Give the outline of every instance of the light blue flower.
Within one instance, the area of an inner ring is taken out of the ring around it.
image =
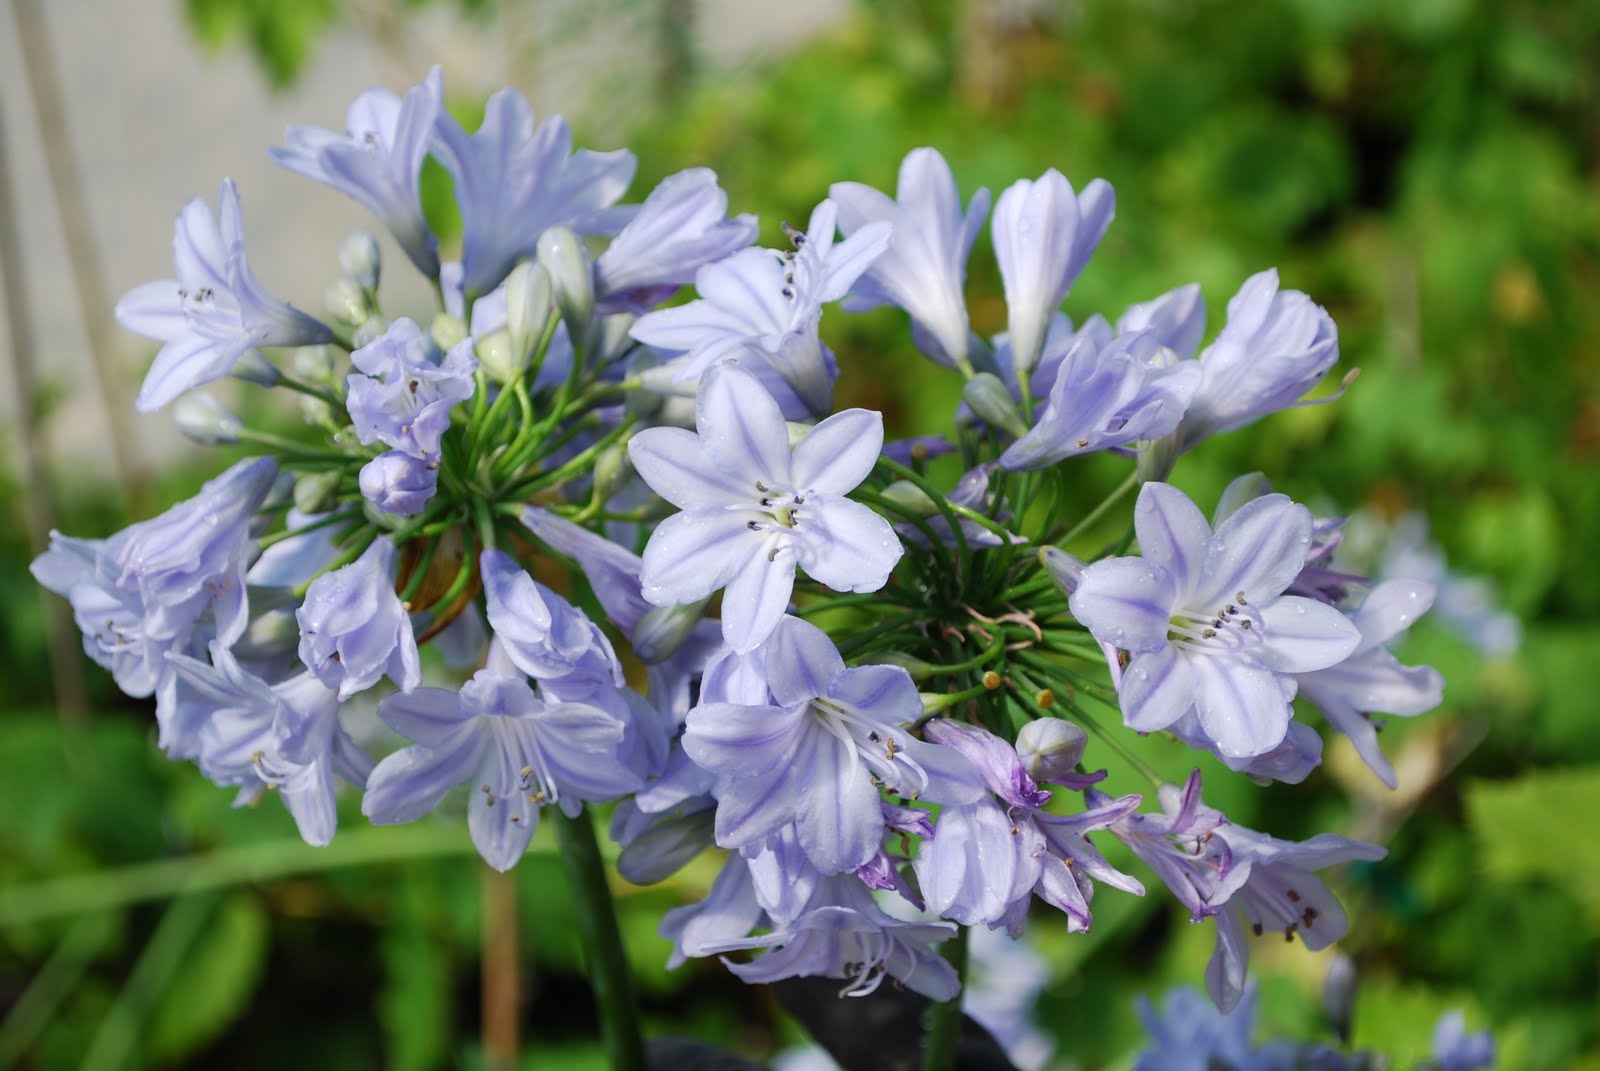
[[[177,279],[146,283],[124,294],[115,309],[116,320],[126,329],[163,343],[134,403],[143,413],[159,409],[186,392],[227,376],[245,353],[253,347],[314,345],[332,340],[328,327],[267,294],[257,281],[246,259],[237,191],[232,179],[224,180],[219,193],[217,219],[202,199],[191,200],[178,215],[174,238],[174,269]]]
[[[326,686],[337,689],[341,701],[370,687],[386,674],[402,690],[409,691],[421,683],[420,659],[410,619],[395,590],[395,547],[387,537],[378,537],[355,562],[317,577],[309,586],[296,618],[301,632],[299,658]]]
[[[833,183],[828,198],[837,206],[839,228],[847,237],[872,224],[885,221],[893,227],[887,247],[855,283],[844,307],[856,312],[892,303],[910,313],[914,338],[919,348],[936,363],[952,369],[968,361],[970,327],[963,290],[968,256],[990,208],[990,192],[979,188],[963,213],[958,186],[946,160],[933,148],[918,148],[907,154],[900,167],[896,200],[871,187],[855,182]]]
[[[628,449],[635,468],[651,489],[684,511],[662,522],[652,534],[643,554],[643,596],[655,606],[694,603],[725,587],[722,634],[735,651],[750,651],[769,635],[788,606],[796,564],[813,579],[835,590],[864,592],[880,589],[904,550],[888,522],[868,508],[843,497],[870,473],[882,444],[882,415],[858,408],[839,412],[814,426],[791,451],[784,419],[773,398],[750,373],[725,363],[712,368],[703,379],[697,399],[698,434],[675,428],[652,428],[637,434]]]
[[[1360,643],[1360,632],[1338,611],[1316,600],[1282,594],[1303,568],[1311,541],[1310,512],[1279,494],[1249,501],[1214,531],[1189,498],[1170,484],[1144,484],[1134,513],[1142,557],[1109,558],[1086,566],[1068,603],[1074,615],[1102,642],[1133,653],[1119,688],[1125,724],[1141,733],[1164,730],[1194,706],[1202,731],[1225,757],[1246,758],[1270,751],[1283,741],[1290,721],[1296,674],[1327,668],[1345,659]]]
[[[1464,1013],[1458,1008],[1441,1017],[1434,1030],[1432,1062],[1419,1065],[1419,1071],[1482,1071],[1493,1067],[1496,1061],[1495,1042],[1489,1030],[1470,1034],[1466,1033]]]
[[[462,340],[440,358],[432,341],[413,321],[401,317],[382,336],[352,353],[352,363],[358,371],[347,376],[349,413],[360,442],[366,445],[380,442],[422,460],[437,460],[442,436],[449,426],[451,408],[473,395],[476,363],[470,338]]]
[[[386,89],[372,89],[358,97],[348,108],[345,134],[303,125],[290,126],[285,136],[288,147],[269,149],[269,156],[287,169],[332,187],[366,206],[384,223],[419,270],[431,280],[440,276],[437,243],[426,222],[421,203],[419,182],[423,161],[428,154],[442,111],[442,76],[440,67],[434,67],[424,81],[399,98]]]
[[[361,467],[357,482],[363,497],[382,512],[399,516],[413,516],[421,512],[437,491],[439,462],[421,459],[401,450],[389,450]]]
[[[535,127],[533,111],[522,93],[507,87],[488,99],[480,128],[470,136],[445,112],[438,119],[439,157],[455,180],[455,196],[462,215],[462,290],[472,299],[496,289],[519,259],[534,254],[539,237],[550,227],[565,226],[578,233],[614,233],[630,213],[608,211],[628,188],[637,163],[627,149],[600,153],[584,149],[573,153],[571,132],[561,116],[549,116]]]
[[[692,282],[700,266],[723,259],[750,245],[758,235],[757,217],[748,213],[727,219],[728,196],[718,185],[714,171],[696,167],[662,179],[594,264],[595,288],[603,309],[644,312],[680,287]]]

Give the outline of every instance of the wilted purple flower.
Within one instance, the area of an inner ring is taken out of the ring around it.
[[[717,365],[703,379],[697,401],[698,435],[677,428],[654,428],[638,433],[628,445],[633,465],[653,490],[684,511],[659,524],[643,552],[643,596],[654,605],[694,603],[724,586],[723,635],[737,651],[750,651],[768,636],[788,606],[797,563],[811,578],[839,591],[874,591],[883,586],[903,550],[888,522],[868,508],[843,497],[870,473],[882,443],[881,414],[861,409],[843,410],[811,428],[791,452],[784,420],[770,394],[749,373],[730,365]]]
[[[202,198],[190,201],[177,217],[174,239],[174,269],[177,279],[145,283],[126,293],[116,305],[115,318],[126,329],[164,343],[149,371],[134,404],[143,413],[159,409],[190,390],[226,376],[251,347],[312,345],[331,341],[332,333],[325,325],[270,296],[259,284],[247,263],[237,191],[232,179],[224,180],[219,193],[217,220]]]
[[[1004,285],[1008,309],[1008,333],[1016,375],[1026,375],[1038,361],[1050,321],[1089,259],[1111,221],[1114,211],[1114,192],[1104,180],[1095,179],[1078,195],[1060,172],[1050,168],[1039,180],[1020,180],[999,195],[992,224],[994,246]]]
[[[430,338],[410,319],[397,319],[380,338],[352,353],[352,363],[359,371],[348,376],[348,407],[359,441],[366,446],[378,441],[421,460],[436,460],[453,405],[472,396],[477,363],[469,337],[451,348],[440,360]]]
[[[394,588],[395,547],[387,537],[377,537],[356,562],[317,577],[308,587],[304,601],[296,615],[301,630],[300,658],[326,686],[337,689],[341,701],[374,685],[385,674],[405,692],[421,683],[420,659],[410,619]]]
[[[364,465],[360,471],[358,481],[362,495],[382,512],[399,516],[413,516],[422,511],[437,489],[439,462],[422,459],[400,450],[390,450]]]
[[[1295,674],[1325,668],[1345,659],[1361,640],[1358,632],[1340,612],[1315,600],[1281,594],[1301,571],[1310,542],[1310,513],[1281,494],[1258,498],[1239,509],[1213,532],[1191,500],[1169,484],[1145,483],[1134,516],[1143,558],[1110,558],[1086,566],[1069,601],[1072,612],[1101,642],[1134,652],[1119,688],[1125,724],[1142,733],[1168,728],[1193,705],[1204,733],[1224,756],[1240,758],[1263,754],[1281,744],[1290,721]]]
[[[1067,914],[1069,931],[1086,931],[1091,921],[1088,903],[1095,879],[1141,895],[1142,884],[1109,866],[1087,837],[1089,831],[1106,828],[1131,813],[1142,799],[1136,795],[1100,802],[1082,814],[1067,816],[1041,810],[1053,794],[1039,787],[1008,743],[981,729],[937,718],[924,729],[929,740],[956,750],[976,766],[990,795],[942,810],[933,839],[922,845],[913,864],[930,911],[968,925],[1006,925],[1014,938],[1022,931],[1030,892]]]
[[[727,219],[728,199],[710,168],[693,168],[668,177],[660,182],[595,263],[595,289],[603,307],[643,312],[680,287],[693,281],[700,266],[722,259],[751,244],[759,234],[755,215],[745,214]]]
[[[437,123],[441,161],[452,174],[463,227],[462,250],[463,290],[472,299],[496,288],[520,258],[533,254],[540,235],[550,227],[565,226],[578,233],[612,233],[625,217],[606,211],[623,195],[634,174],[636,159],[626,149],[600,153],[587,150],[572,151],[571,131],[559,116],[549,116],[535,127],[533,111],[522,93],[507,87],[488,99],[481,127],[470,137],[449,115],[442,112]]]
[[[1215,829],[1215,839],[1223,842],[1232,859],[1231,894],[1226,897],[1226,909],[1215,912],[1218,931],[1217,943],[1207,967],[1207,990],[1221,1011],[1229,1011],[1243,994],[1249,957],[1247,929],[1258,936],[1269,930],[1281,932],[1288,941],[1298,935],[1307,948],[1317,952],[1343,936],[1349,923],[1342,906],[1313,871],[1354,860],[1374,861],[1387,854],[1384,848],[1329,833],[1320,834],[1302,842],[1288,842],[1226,822]]]
[[[1227,844],[1215,837],[1216,830],[1228,821],[1223,813],[1202,803],[1200,771],[1193,771],[1182,789],[1166,784],[1158,792],[1161,814],[1129,814],[1108,828],[1151,868],[1190,913],[1193,922],[1215,913],[1248,874],[1235,868]],[[1086,796],[1091,805],[1103,805],[1108,799],[1092,789]]]
[[[583,703],[543,701],[502,655],[491,654],[490,665],[461,687],[460,694],[437,688],[420,688],[409,694],[388,696],[379,706],[380,718],[415,744],[384,758],[369,778],[362,812],[378,825],[412,821],[431,811],[451,788],[471,783],[468,828],[481,857],[497,870],[509,870],[525,852],[545,803],[556,803],[568,817],[578,816],[585,802],[610,801],[640,787],[640,780],[619,757],[626,727],[606,711]]]
[[[892,225],[888,246],[856,282],[844,307],[856,312],[892,303],[911,315],[913,335],[920,350],[937,363],[950,369],[968,362],[970,328],[963,290],[969,252],[988,212],[991,197],[987,188],[976,191],[963,214],[959,190],[948,164],[935,148],[918,148],[907,154],[900,167],[896,201],[872,187],[853,182],[834,183],[829,190],[830,200],[837,206],[839,228],[847,237],[873,223],[886,222]]]
[[[1197,362],[1176,360],[1174,352],[1164,347],[1153,329],[1118,336],[1100,347],[1091,333],[1080,332],[1058,368],[1047,401],[1032,430],[1012,444],[999,459],[1003,466],[1014,471],[1038,469],[1080,453],[1160,438],[1176,428],[1202,378]]]
[[[1432,1062],[1421,1064],[1418,1071],[1482,1071],[1493,1067],[1496,1061],[1495,1043],[1492,1034],[1486,1030],[1471,1034],[1466,1033],[1464,1013],[1458,1009],[1443,1015],[1434,1029]]]
[[[822,305],[841,299],[889,241],[888,223],[869,224],[839,244],[834,244],[836,209],[826,199],[814,210],[805,233],[795,233],[796,250],[786,253],[753,247],[701,268],[694,279],[700,300],[646,314],[631,329],[632,336],[649,345],[684,354],[665,366],[679,384],[694,381],[720,359],[748,350],[757,351],[791,387],[813,415],[822,416],[831,409],[832,381],[836,372],[818,334]]]
[[[873,857],[885,829],[878,784],[891,794],[955,804],[977,800],[983,790],[968,761],[950,749],[919,741],[900,726],[921,716],[921,700],[908,673],[897,667],[874,665],[846,669],[833,643],[817,627],[791,617],[783,619],[765,646],[765,675],[774,703],[765,705],[705,701],[689,713],[682,746],[697,764],[720,775],[716,829],[718,843],[731,848],[757,844],[793,821],[800,847],[815,868],[828,875],[856,869]]]
[[[1320,381],[1338,359],[1337,328],[1324,309],[1300,291],[1279,291],[1277,270],[1270,269],[1249,278],[1229,302],[1227,321],[1217,338],[1198,356],[1204,377],[1180,429],[1183,449],[1190,448],[1205,438],[1249,423],[1264,415],[1291,406]]]
[[[1377,728],[1369,715],[1374,712],[1411,717],[1431,710],[1442,701],[1443,677],[1431,666],[1404,666],[1383,646],[1415,622],[1432,605],[1434,590],[1431,584],[1393,579],[1375,586],[1350,618],[1360,634],[1360,643],[1344,660],[1328,668],[1297,675],[1300,693],[1318,706],[1331,727],[1349,737],[1361,757],[1390,789],[1398,786],[1395,771],[1377,744]]]
[[[510,662],[545,687],[575,676],[594,683],[607,682],[613,689],[623,683],[623,673],[608,639],[586,615],[550,589],[536,581],[506,553],[490,548],[479,556],[490,625]]]
[[[272,686],[242,669],[226,646],[218,641],[210,646],[211,663],[181,655],[168,656],[177,680],[170,721],[163,725],[164,745],[174,757],[196,757],[203,772],[218,785],[236,785],[241,789],[235,805],[254,804],[267,789],[278,790],[306,842],[322,847],[332,840],[337,822],[333,779],[335,772],[355,784],[364,784],[373,764],[338,725],[338,697],[308,672]]]
[[[420,174],[442,112],[442,69],[434,66],[424,81],[399,98],[386,89],[372,89],[357,97],[347,110],[345,134],[303,125],[290,126],[286,133],[287,148],[269,148],[269,156],[287,169],[332,187],[366,206],[384,223],[419,270],[431,280],[441,275],[436,240],[429,229],[422,210],[419,184]]]
[[[251,521],[277,476],[277,462],[269,457],[243,460],[205,484],[200,493],[155,518],[137,523],[105,540],[83,540],[52,533],[50,549],[34,560],[30,571],[44,587],[69,599],[89,657],[112,672],[120,688],[133,697],[149,696],[167,674],[164,654],[185,651],[198,623],[209,614],[216,637],[229,645],[242,635],[248,619],[245,573],[255,548],[250,531]]]

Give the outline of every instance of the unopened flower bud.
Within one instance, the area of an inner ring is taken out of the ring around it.
[[[1056,781],[1073,772],[1084,754],[1087,738],[1085,731],[1074,723],[1054,717],[1044,717],[1029,722],[1022,727],[1016,739],[1016,751],[1029,775],[1037,781]]]
[[[696,603],[655,607],[646,613],[635,628],[631,640],[632,648],[641,660],[649,664],[656,664],[668,658],[686,641],[701,618],[709,600],[702,600]]]
[[[581,239],[567,227],[551,227],[539,237],[537,244],[538,261],[548,272],[556,302],[575,342],[585,337],[594,309],[593,275],[587,251]]]
[[[963,387],[963,398],[976,415],[987,423],[1018,437],[1025,435],[1028,429],[1012,398],[1010,391],[999,377],[987,372],[981,372],[969,379]]]
[[[364,324],[370,317],[372,311],[368,299],[368,293],[358,282],[348,277],[341,277],[330,284],[325,291],[324,298],[325,307],[330,317],[337,321],[354,326]]]
[[[420,512],[436,491],[437,481],[437,464],[423,461],[396,449],[381,455],[363,467],[359,475],[359,486],[364,497],[383,514],[399,516],[412,516]]]
[[[436,314],[430,326],[430,334],[436,344],[443,350],[449,350],[468,336],[468,327],[460,317],[441,312]]]
[[[937,667],[923,660],[899,651],[884,651],[871,654],[864,659],[865,664],[889,665],[905,669],[914,680],[923,680],[937,673]]]
[[[1065,595],[1071,596],[1077,587],[1081,576],[1086,567],[1084,563],[1069,553],[1054,546],[1043,546],[1039,552],[1040,562],[1051,575]]]
[[[548,328],[555,309],[551,279],[548,269],[538,262],[525,260],[519,263],[506,280],[506,327],[509,338],[510,353],[519,373],[528,366],[536,349]]]
[[[510,335],[504,331],[496,331],[475,340],[474,351],[480,367],[491,382],[503,385],[509,384],[517,378],[525,368],[514,359]]]
[[[303,513],[314,515],[326,512],[336,504],[337,493],[342,473],[337,471],[305,474],[295,481],[293,492],[294,505]]]
[[[594,496],[600,501],[605,502],[620,491],[630,478],[633,471],[625,445],[610,446],[596,457],[593,473]]]
[[[928,517],[938,512],[938,506],[930,496],[920,487],[906,480],[897,480],[882,491],[881,496],[893,505],[915,516]]]
[[[380,317],[374,316],[369,318],[363,323],[357,325],[352,333],[351,344],[352,350],[363,348],[380,338],[387,332],[389,325]]]
[[[267,360],[258,350],[250,349],[244,352],[234,365],[229,374],[234,378],[265,387],[275,387],[280,381],[282,377],[278,369]]]
[[[203,391],[190,391],[178,399],[173,410],[174,419],[181,433],[193,441],[207,445],[229,445],[237,443],[242,425],[238,417],[213,397]]]
[[[329,346],[308,346],[295,349],[292,364],[296,377],[309,382],[319,384],[332,383],[337,365],[332,350]]]
[[[381,250],[375,237],[367,230],[355,230],[348,234],[340,245],[338,256],[340,266],[345,275],[367,291],[375,291],[379,284],[381,264]]]
[[[638,885],[656,884],[671,876],[713,844],[715,808],[709,807],[686,814],[673,815],[653,823],[624,847],[617,860],[617,870],[625,880]]]

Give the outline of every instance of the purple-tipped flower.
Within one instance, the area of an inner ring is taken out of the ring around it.
[[[422,460],[437,460],[442,435],[450,424],[450,412],[455,404],[472,396],[474,389],[473,374],[478,366],[468,337],[439,358],[430,338],[410,319],[397,319],[381,337],[352,353],[352,363],[359,371],[348,376],[348,408],[360,442],[366,445],[379,442]]]
[[[355,562],[318,577],[308,587],[304,602],[296,614],[301,634],[299,652],[301,660],[329,688],[336,688],[341,701],[374,685],[385,674],[401,689],[409,692],[421,682],[419,655],[409,617],[395,590],[395,545],[386,537],[378,537]]]
[[[455,180],[455,195],[463,217],[462,290],[471,298],[491,292],[508,275],[518,259],[533,254],[540,236],[550,227],[565,226],[580,234],[613,232],[623,217],[608,211],[623,194],[632,178],[637,162],[627,149],[600,153],[587,150],[573,151],[570,130],[560,116],[549,116],[535,127],[533,111],[522,93],[507,87],[489,99],[481,126],[471,137],[446,113],[439,116],[440,158]]]
[[[325,325],[270,296],[258,283],[246,260],[238,194],[232,179],[223,181],[218,198],[218,219],[202,199],[191,200],[177,216],[174,239],[174,279],[147,283],[128,291],[117,304],[115,318],[126,329],[164,343],[149,371],[134,404],[143,413],[159,409],[190,390],[225,377],[251,347],[312,345],[331,341],[332,333]]]
[[[643,312],[680,287],[692,282],[699,267],[722,259],[750,245],[758,235],[757,218],[749,213],[727,219],[728,196],[718,185],[714,171],[696,167],[667,177],[653,190],[594,265],[595,289],[604,307]]]
[[[556,803],[569,817],[578,815],[584,802],[609,801],[640,788],[640,780],[620,758],[626,727],[608,712],[585,703],[543,701],[502,655],[491,654],[489,667],[479,672],[456,693],[436,688],[420,688],[410,694],[389,696],[379,706],[380,718],[415,744],[384,758],[369,778],[362,812],[378,825],[412,821],[431,811],[451,788],[470,785],[468,824],[474,845],[487,863],[501,872],[510,869],[522,856],[537,825],[541,806]]]
[[[1434,590],[1431,584],[1393,579],[1375,586],[1350,619],[1360,634],[1360,643],[1348,657],[1334,666],[1296,676],[1301,694],[1320,708],[1331,727],[1350,738],[1359,755],[1389,788],[1398,787],[1395,771],[1377,744],[1377,728],[1369,714],[1377,712],[1409,717],[1430,711],[1442,701],[1443,677],[1430,666],[1403,666],[1384,645],[1413,624],[1432,605]]]
[[[918,148],[907,154],[900,167],[896,201],[871,187],[849,181],[830,185],[830,199],[837,206],[839,227],[847,237],[874,223],[887,222],[893,226],[887,248],[856,282],[845,307],[855,312],[892,303],[911,315],[913,335],[919,348],[934,362],[951,369],[967,362],[970,328],[963,290],[969,253],[990,206],[990,191],[978,189],[963,213],[958,187],[948,164],[935,148]]]
[[[1027,374],[1038,361],[1050,321],[1109,226],[1114,212],[1114,194],[1108,183],[1096,178],[1077,195],[1061,173],[1052,168],[1037,180],[1020,180],[999,195],[992,222],[994,246],[1004,284],[1008,310],[1008,329],[1013,365],[1019,378]]]
[[[1177,427],[1202,379],[1197,362],[1176,360],[1175,352],[1163,346],[1154,330],[1119,335],[1100,347],[1092,333],[1081,331],[1059,365],[1046,404],[1033,429],[1007,448],[999,463],[1012,471],[1039,469],[1076,454],[1160,438]]]
[[[419,184],[421,169],[442,113],[442,69],[434,67],[423,82],[409,90],[402,99],[386,89],[372,89],[359,96],[348,108],[345,134],[303,125],[291,126],[285,134],[287,147],[269,149],[269,157],[289,170],[329,186],[365,205],[384,223],[419,270],[430,279],[438,279],[440,272],[436,241],[423,216]]]
[[[812,865],[826,875],[854,870],[875,856],[885,829],[878,786],[899,795],[959,805],[977,799],[983,792],[968,760],[952,750],[915,739],[902,727],[921,715],[922,703],[909,674],[897,667],[874,665],[846,669],[833,643],[816,627],[792,617],[784,619],[765,646],[765,677],[773,701],[770,705],[706,702],[689,712],[682,745],[697,764],[720,775],[716,829],[718,843],[728,847],[755,846],[789,823],[795,824],[799,845]]]
[[[791,451],[784,421],[775,401],[751,374],[731,365],[717,365],[704,377],[697,399],[698,434],[675,428],[651,428],[633,437],[628,450],[637,472],[658,494],[683,510],[657,527],[643,553],[643,596],[654,605],[695,603],[724,586],[723,637],[739,652],[752,650],[771,633],[788,606],[796,564],[812,578],[836,590],[865,592],[880,589],[903,551],[888,522],[870,509],[843,497],[870,473],[882,443],[882,415],[858,408],[839,412],[814,426]]]
[[[681,306],[649,313],[632,326],[631,335],[649,345],[684,354],[665,366],[676,383],[692,382],[719,360],[753,350],[775,369],[812,414],[822,416],[831,409],[832,382],[836,372],[818,334],[822,305],[841,299],[889,242],[889,224],[868,224],[842,242],[834,244],[836,209],[827,199],[816,207],[804,233],[793,232],[796,249],[788,254],[766,249],[747,249],[700,269],[694,280],[700,299]]]
[[[1205,438],[1250,423],[1259,417],[1292,406],[1322,379],[1338,358],[1337,329],[1327,312],[1301,291],[1279,291],[1277,270],[1269,269],[1249,278],[1229,302],[1227,321],[1217,338],[1198,356],[1204,377],[1180,429],[1183,448],[1190,448]]]
[[[1302,569],[1310,543],[1310,512],[1277,493],[1253,500],[1226,519],[1214,533],[1192,500],[1170,484],[1145,483],[1134,514],[1142,557],[1107,558],[1085,568],[1069,601],[1073,614],[1102,642],[1134,653],[1119,687],[1125,724],[1141,733],[1164,730],[1194,706],[1202,729],[1223,756],[1238,758],[1260,755],[1280,745],[1288,729],[1296,674],[1327,668],[1345,659],[1360,643],[1360,634],[1340,612],[1313,599],[1281,595]]]

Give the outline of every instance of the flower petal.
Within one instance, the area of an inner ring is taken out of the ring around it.
[[[1188,659],[1169,645],[1156,651],[1135,653],[1124,675],[1120,699],[1125,725],[1139,732],[1154,732],[1167,728],[1187,711],[1195,700],[1193,677],[1190,668],[1192,662],[1205,659]]]
[[[1281,494],[1270,494],[1246,503],[1219,526],[1209,544],[1202,573],[1193,584],[1190,606],[1212,608],[1236,601],[1238,593],[1245,592],[1249,601],[1261,606],[1284,591],[1301,571],[1311,544],[1311,518],[1308,510]]]
[[[1187,495],[1175,487],[1162,483],[1145,483],[1141,489],[1135,511],[1135,525],[1140,551],[1145,558],[1154,560],[1170,573],[1179,592],[1192,591],[1200,575],[1213,532],[1200,510]]]
[[[753,485],[714,465],[709,459],[701,439],[685,429],[664,427],[647,429],[635,435],[628,445],[629,458],[641,477],[657,494],[682,509],[720,506],[736,502],[755,502],[758,496]]]
[[[796,446],[793,453],[792,474],[797,490],[845,494],[863,481],[877,462],[884,438],[881,413],[857,408],[834,413],[813,427]]]
[[[1159,564],[1142,558],[1124,557],[1100,560],[1086,567],[1079,576],[1077,587],[1068,600],[1072,614],[1101,641],[1130,651],[1153,652],[1168,647],[1167,633],[1178,590],[1171,574]]]
[[[751,558],[760,554],[766,540],[748,528],[746,515],[715,509],[693,509],[665,519],[652,534],[643,554],[640,578],[644,599],[658,606],[694,603],[729,583]]]
[[[781,486],[790,483],[790,455],[787,426],[776,401],[755,376],[733,364],[716,364],[702,376],[696,403],[697,426],[708,464],[752,487],[758,480]]]
[[[722,628],[724,640],[735,652],[743,654],[753,650],[769,637],[787,611],[794,584],[794,554],[786,543],[770,538],[758,553],[751,555],[727,584],[722,607]]]
[[[1270,751],[1281,743],[1287,731],[1291,712],[1277,675],[1251,659],[1224,655],[1194,657],[1189,662],[1194,683],[1194,701],[1201,725],[1223,756],[1234,758],[1252,757]]]
[[[860,592],[875,591],[883,587],[905,550],[887,520],[866,506],[848,499],[829,496],[803,512],[795,530],[799,564],[811,578],[835,590]]]
[[[1256,657],[1270,669],[1285,673],[1308,672],[1334,666],[1349,656],[1361,643],[1361,634],[1354,624],[1340,611],[1320,601],[1300,596],[1283,596],[1262,608],[1264,644],[1256,652]]]

